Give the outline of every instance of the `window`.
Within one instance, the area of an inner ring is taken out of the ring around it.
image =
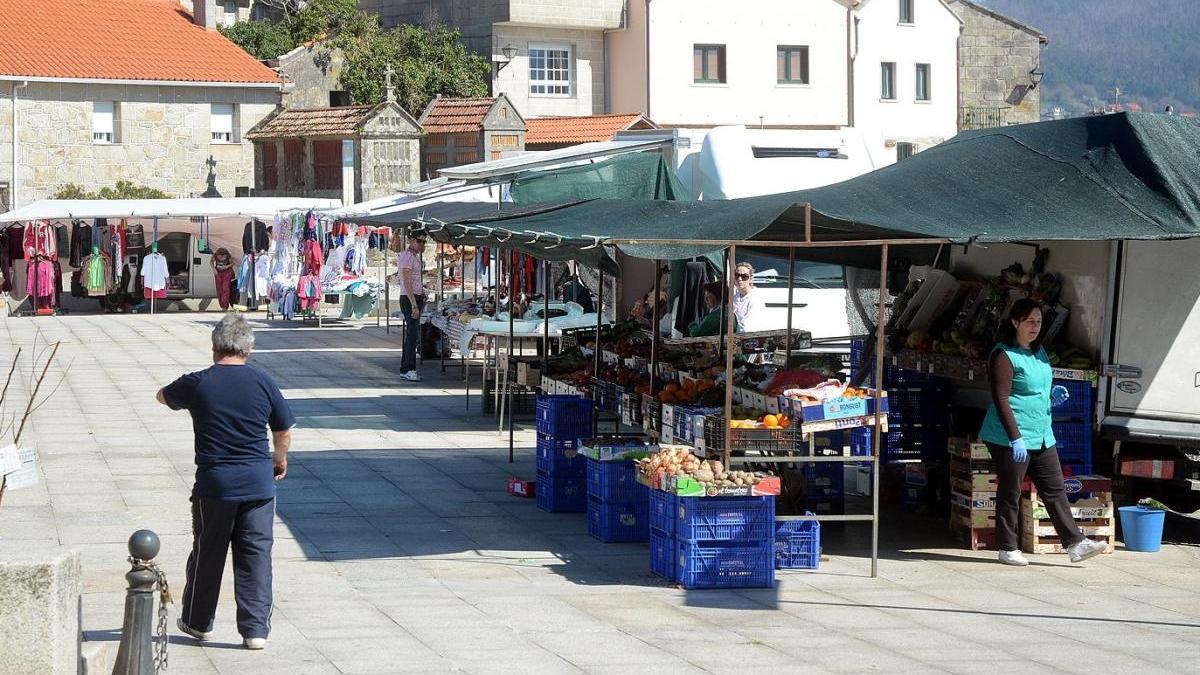
[[[694,45],[694,83],[726,83],[726,50],[725,45]]]
[[[916,64],[915,77],[915,83],[916,87],[915,94],[915,100],[920,101],[931,101],[930,86],[930,64]]]
[[[886,100],[895,100],[896,96],[895,82],[896,70],[896,64],[893,62],[883,62],[881,65],[881,99]]]
[[[342,107],[352,105],[351,97],[349,91],[339,90],[333,90],[329,92],[329,107]]]
[[[529,68],[530,94],[544,96],[563,96],[568,97],[572,95],[571,79],[571,48],[565,45],[551,46],[529,47]]]
[[[809,48],[805,46],[778,46],[777,51],[777,82],[789,84],[809,84]]]
[[[914,24],[914,0],[899,0],[899,23],[904,24]]]
[[[210,109],[211,143],[231,143],[235,142],[234,129],[234,117],[235,113],[234,104],[226,103],[212,103]]]
[[[92,124],[93,128],[93,144],[111,144],[117,142],[116,133],[116,113],[117,105],[110,101],[98,101],[93,104]]]
[[[232,26],[237,22],[237,4],[236,0],[226,0],[223,3],[223,12],[221,21],[222,25],[227,27]]]
[[[896,147],[897,161],[901,161],[912,157],[916,151],[915,144],[910,142],[897,142]]]
[[[491,138],[493,147],[505,149],[516,149],[518,146],[519,136],[516,134],[493,134]]]

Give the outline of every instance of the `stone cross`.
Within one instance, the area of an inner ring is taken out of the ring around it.
[[[386,64],[384,73],[385,78],[386,101],[394,101],[394,90],[392,82],[392,78],[395,72],[390,63]]]

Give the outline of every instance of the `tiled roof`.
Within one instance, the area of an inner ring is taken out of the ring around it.
[[[497,98],[446,98],[440,97],[433,100],[419,121],[425,133],[445,133],[475,131],[480,130],[486,116],[496,102]]]
[[[125,80],[278,84],[278,75],[217,32],[194,24],[191,15],[175,0],[0,0],[0,76]]]
[[[636,125],[640,128],[655,128],[656,126],[639,113],[562,117],[548,117],[527,119],[526,146],[554,144],[570,144],[611,140],[617,132],[629,129]]]
[[[363,105],[326,108],[304,109],[286,109],[267,119],[246,134],[246,138],[287,138],[329,136],[352,136],[356,134],[360,124],[369,117],[373,107]]]

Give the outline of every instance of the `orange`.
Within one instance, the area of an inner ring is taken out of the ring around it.
[[[783,429],[789,428],[791,423],[790,419],[787,416],[781,415],[778,418],[778,423],[780,428],[785,428]]]
[[[663,389],[664,393],[673,393],[679,390],[679,386],[676,383],[672,382],[666,385]]]
[[[779,428],[779,422],[777,416],[772,414],[767,414],[762,418],[763,423],[766,428]]]

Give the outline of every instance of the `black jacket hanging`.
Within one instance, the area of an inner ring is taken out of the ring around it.
[[[267,251],[269,247],[269,239],[266,228],[266,224],[258,219],[255,219],[245,224],[242,242],[243,254],[248,254],[252,252],[259,253]]]

